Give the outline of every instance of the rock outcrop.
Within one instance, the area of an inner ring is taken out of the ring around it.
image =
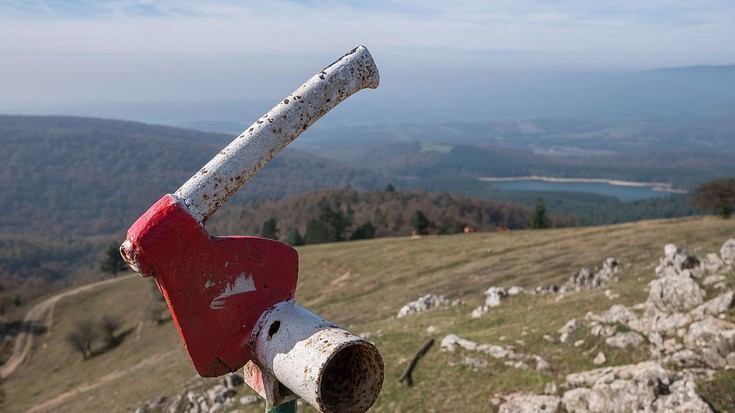
[[[735,368],[735,324],[726,317],[735,305],[735,292],[726,289],[724,273],[730,271],[735,261],[735,240],[730,239],[721,247],[719,255],[711,253],[701,260],[672,244],[667,245],[656,269],[656,278],[649,283],[649,295],[645,302],[629,307],[617,304],[598,314],[588,313],[583,321],[571,320],[559,329],[560,341],[564,342],[569,334],[586,323],[591,336],[604,337],[606,346],[622,348],[648,348],[651,360],[632,365],[605,367],[568,375],[566,380],[567,392],[555,399],[548,396],[528,396],[508,398],[500,407],[500,411],[513,412],[538,411],[539,403],[549,406],[556,406],[562,411],[611,413],[640,411],[647,412],[712,412],[711,408],[697,392],[696,380],[705,380],[721,369]],[[573,279],[577,289],[590,284],[580,280],[592,280],[588,273],[580,272]],[[721,293],[708,300],[703,285],[714,285]],[[592,361],[598,365],[607,363],[605,354],[600,350]]]

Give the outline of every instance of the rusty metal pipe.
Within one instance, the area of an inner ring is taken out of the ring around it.
[[[278,104],[241,134],[176,191],[175,195],[197,221],[203,222],[214,212],[272,158],[312,124],[346,98],[364,88],[377,88],[379,83],[379,72],[367,48],[359,46],[319,72]]]
[[[255,347],[256,361],[263,375],[271,377],[321,412],[362,413],[368,410],[377,398],[383,382],[384,368],[382,359],[376,347],[371,343],[305,309],[291,300],[276,305],[261,316],[251,344]],[[276,394],[281,386],[276,384],[273,389],[274,393],[265,395],[267,402],[277,405],[283,400],[289,400],[288,394]]]

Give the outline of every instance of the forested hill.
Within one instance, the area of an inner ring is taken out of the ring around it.
[[[337,189],[320,191],[288,197],[280,200],[239,205],[226,208],[211,219],[207,226],[212,234],[241,234],[262,235],[267,221],[273,220],[277,229],[277,238],[293,244],[294,230],[309,242],[308,232],[316,230],[329,232],[326,240],[319,234],[317,242],[390,236],[408,236],[415,230],[417,211],[426,218],[426,234],[449,234],[464,231],[465,226],[480,231],[494,231],[500,229],[513,229],[526,228],[532,210],[514,204],[473,199],[457,194],[417,192],[389,189],[382,191],[358,191],[351,189]],[[572,225],[572,219],[553,216],[551,224],[555,226]]]
[[[69,117],[0,116],[0,188],[0,210],[0,234],[16,233],[58,236],[106,234],[123,230],[163,194],[173,192],[234,137],[131,122]],[[234,203],[255,199],[274,199],[288,195],[323,188],[346,187],[369,189],[386,187],[387,180],[378,173],[348,166],[288,148],[277,157],[233,199]]]

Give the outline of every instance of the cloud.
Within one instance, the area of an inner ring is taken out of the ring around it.
[[[448,1],[292,0],[255,1],[215,0],[48,0],[36,1],[6,0],[0,3],[0,39],[13,39],[0,41],[0,87],[6,99],[91,99],[104,97],[108,99],[152,99],[163,95],[175,98],[232,95],[273,95],[273,89],[262,84],[245,91],[229,86],[249,76],[298,82],[308,73],[358,44],[367,44],[384,72],[385,83],[399,85],[433,82],[444,73],[456,74],[457,81],[526,70],[617,70],[705,64],[733,63],[730,42],[735,36],[735,4],[730,0],[646,0],[604,0]]]

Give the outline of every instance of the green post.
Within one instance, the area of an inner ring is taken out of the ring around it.
[[[296,400],[289,402],[276,406],[271,406],[266,402],[266,413],[296,413]]]

